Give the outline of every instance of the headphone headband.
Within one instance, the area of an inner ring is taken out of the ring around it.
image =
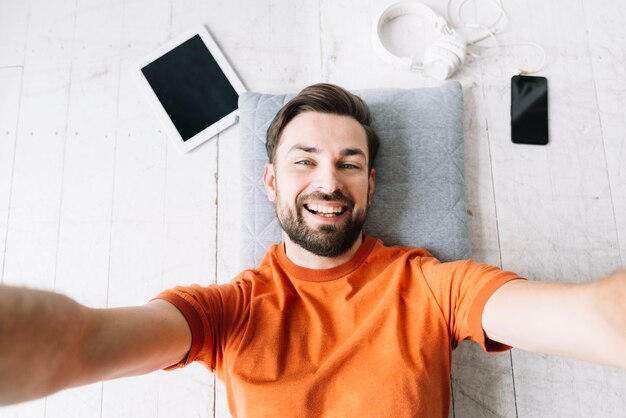
[[[422,69],[426,75],[441,79],[447,78],[459,67],[465,58],[466,44],[448,24],[444,18],[438,15],[429,7],[422,3],[410,0],[406,0],[389,5],[376,18],[372,32],[372,45],[374,50],[381,59],[389,64],[411,70]],[[399,57],[390,52],[381,41],[381,33],[382,27],[394,19],[407,14],[420,16],[431,22],[432,28],[442,35],[435,43],[427,48],[423,63],[415,62],[412,57]]]

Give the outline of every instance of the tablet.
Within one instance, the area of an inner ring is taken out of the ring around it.
[[[199,25],[168,42],[139,62],[133,70],[138,79],[140,86],[165,127],[166,131],[180,152],[187,152],[213,137],[236,122],[238,114],[238,98],[245,88],[204,26]]]

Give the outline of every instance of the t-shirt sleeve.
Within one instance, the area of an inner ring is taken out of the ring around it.
[[[520,278],[517,274],[470,260],[441,263],[433,258],[427,257],[421,259],[421,268],[425,278],[448,324],[453,349],[463,340],[467,338],[478,343],[485,351],[490,352],[504,351],[510,349],[510,347],[487,338],[482,327],[482,316],[485,305],[493,293],[505,283]]]
[[[160,293],[155,299],[161,299],[173,304],[185,317],[191,330],[192,338],[191,347],[185,358],[178,363],[168,367],[164,370],[171,370],[185,366],[195,361],[203,363],[213,372],[219,369],[222,361],[224,343],[234,323],[242,318],[248,304],[245,289],[241,282],[234,281],[224,285],[212,285],[205,287],[196,284],[184,287],[180,286]]]

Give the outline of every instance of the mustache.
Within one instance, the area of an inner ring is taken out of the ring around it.
[[[298,197],[297,202],[298,206],[302,207],[305,201],[309,200],[313,200],[332,201],[338,202],[348,207],[348,209],[352,209],[354,206],[354,200],[339,191],[335,191],[335,192],[328,194],[320,192],[314,192],[307,195],[302,195]]]

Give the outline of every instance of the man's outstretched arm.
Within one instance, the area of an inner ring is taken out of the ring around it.
[[[525,350],[565,356],[626,369],[626,270],[597,281],[581,284],[571,284],[521,280],[515,280],[504,285],[493,294],[485,306],[482,319],[483,328],[490,339]]]
[[[91,309],[79,304],[68,297],[50,292],[19,288],[0,285],[0,405],[15,403],[44,396],[62,389],[119,377],[143,374],[175,364],[185,356],[191,345],[191,334],[186,321],[177,308],[167,302],[158,300],[136,307],[108,309]]]

